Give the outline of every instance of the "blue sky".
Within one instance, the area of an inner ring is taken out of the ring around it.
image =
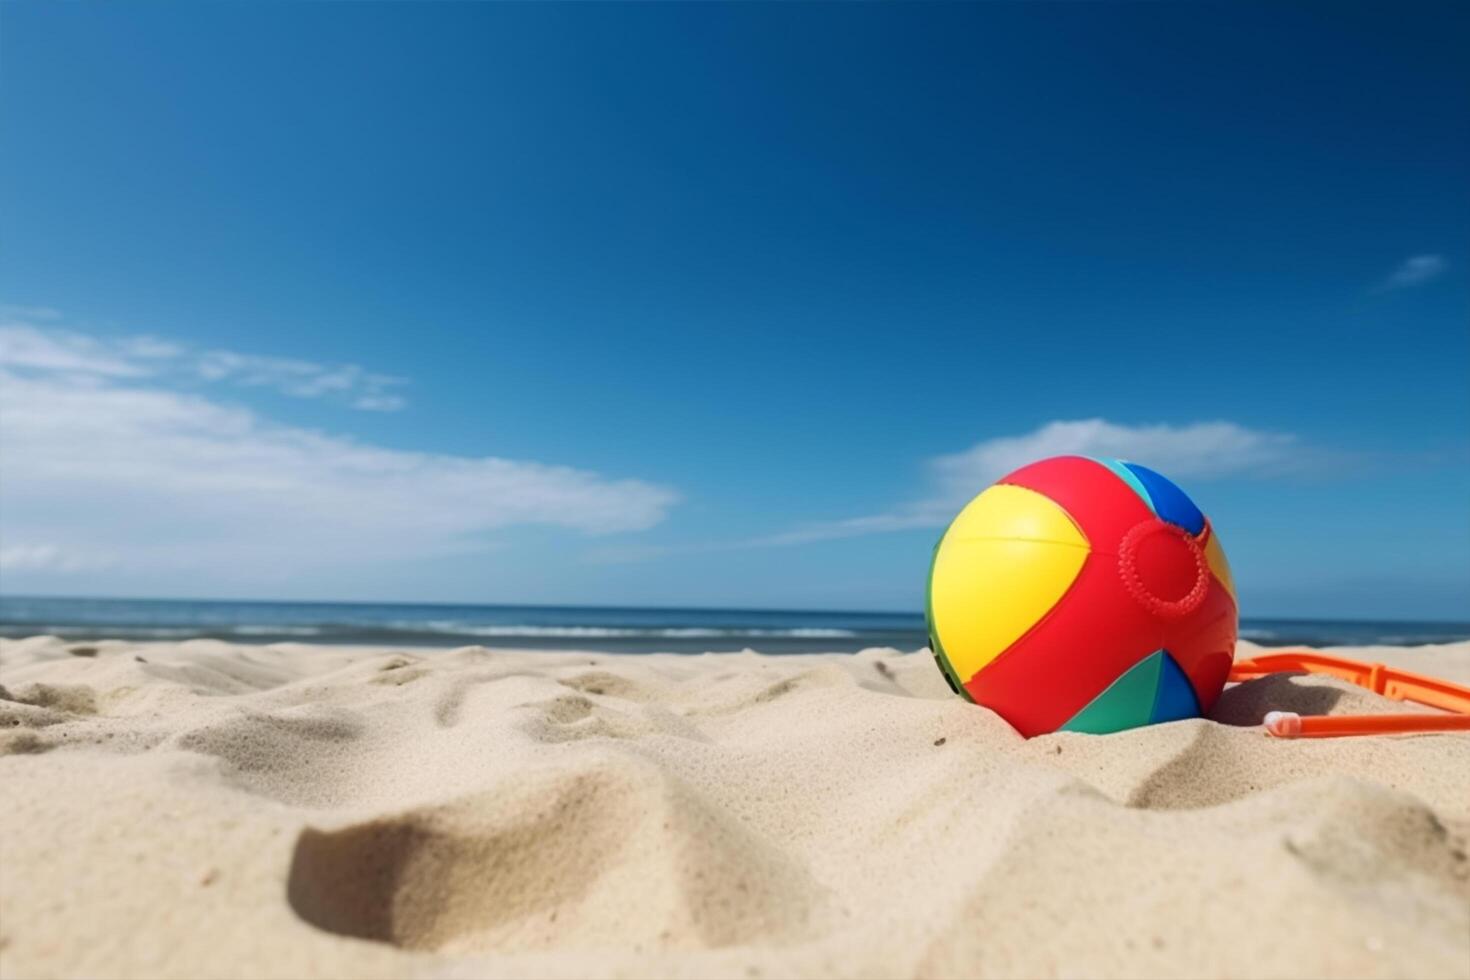
[[[1214,519],[1236,569],[1246,615],[1470,616],[1470,127],[1470,16],[1461,4],[1284,5],[51,5],[7,3],[0,12],[0,297],[6,302],[0,404],[0,557],[6,591],[29,593],[919,609],[930,547],[949,513],[1010,466],[1052,451],[1128,455],[1175,477]]]

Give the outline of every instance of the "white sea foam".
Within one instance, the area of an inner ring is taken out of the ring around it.
[[[297,635],[306,636],[323,634],[324,630],[320,627],[313,626],[276,625],[262,624],[244,624],[227,627],[230,633],[246,636],[259,635]]]
[[[785,629],[751,628],[655,627],[646,628],[599,626],[555,626],[518,624],[496,625],[470,624],[457,621],[438,620],[434,621],[397,621],[387,624],[392,629],[496,637],[607,638],[634,637],[693,638],[750,637],[831,638],[851,638],[859,635],[856,631],[832,628],[795,628]]]
[[[70,636],[90,636],[105,635],[114,637],[139,638],[186,638],[200,635],[203,631],[197,627],[146,627],[119,625],[115,626],[102,626],[50,624],[34,628],[35,634],[46,634],[63,637]]]

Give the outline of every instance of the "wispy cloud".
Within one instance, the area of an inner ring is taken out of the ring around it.
[[[120,378],[152,378],[169,382],[217,383],[269,389],[296,398],[331,398],[359,410],[392,411],[404,407],[406,399],[392,390],[405,384],[404,379],[367,370],[355,364],[322,364],[310,361],[239,353],[225,350],[199,350],[148,335],[114,338],[101,337],[54,325],[55,317],[36,318],[37,310],[29,310],[30,317],[15,312],[15,308],[0,308],[0,366]]]
[[[332,396],[345,398],[352,407],[365,410],[390,411],[404,407],[405,401],[401,396],[389,393],[389,389],[406,383],[404,379],[367,371],[355,364],[327,366],[307,361],[240,354],[235,352],[214,350],[206,352],[193,361],[194,370],[206,381],[228,381],[245,386],[268,387],[294,397],[309,398]]]
[[[549,525],[589,534],[644,530],[662,521],[678,495],[665,486],[541,462],[390,449],[282,423],[178,385],[177,371],[153,370],[149,361],[207,363],[162,341],[107,341],[78,332],[41,331],[32,324],[10,324],[4,333],[0,372],[0,441],[5,477],[0,483],[0,563],[9,571],[58,573],[90,568],[192,570],[208,575],[228,568],[233,581],[382,562],[398,563],[487,548],[490,532],[518,525]],[[209,361],[225,380],[240,384],[300,385],[306,398],[320,392],[345,392],[355,399],[382,397],[359,373],[325,374],[270,359],[239,356]]]
[[[32,321],[49,321],[62,319],[62,312],[50,307],[0,303],[0,319],[8,319],[15,318]]]
[[[0,546],[0,569],[14,572],[31,570],[70,572],[105,568],[113,564],[113,559],[97,555],[65,551],[54,544],[37,543]]]
[[[986,440],[958,453],[940,456],[927,463],[937,492],[929,504],[949,509],[1006,473],[1036,459],[1058,455],[1108,456],[1136,461],[1182,479],[1208,479],[1249,472],[1259,473],[1282,462],[1296,442],[1294,436],[1251,429],[1229,421],[1210,421],[1181,425],[1155,424],[1134,426],[1097,419],[1050,422],[1027,434]]]
[[[1301,454],[1297,440],[1291,435],[1251,429],[1228,421],[1130,426],[1099,419],[1050,422],[1028,433],[987,439],[959,452],[931,458],[923,464],[921,494],[884,512],[809,524],[750,539],[673,548],[637,547],[598,550],[592,557],[599,561],[636,561],[678,553],[789,546],[896,531],[943,527],[972,497],[999,478],[1029,462],[1055,455],[1109,456],[1140,462],[1181,480],[1203,480],[1242,475],[1266,476],[1285,471]]]
[[[1178,426],[1162,424],[1131,426],[1098,419],[1053,421],[1025,434],[986,439],[960,452],[933,457],[924,464],[927,493],[890,511],[797,528],[764,539],[768,544],[791,544],[889,531],[942,526],[975,494],[1009,472],[1033,460],[1060,455],[1108,456],[1141,462],[1179,479],[1208,479],[1244,473],[1263,473],[1284,463],[1295,444],[1293,436],[1250,429],[1231,422],[1214,421]]]
[[[67,372],[114,377],[137,377],[149,372],[119,344],[104,342],[82,334],[58,329],[46,329],[8,318],[0,324],[0,366],[55,372]]]
[[[1443,256],[1435,254],[1424,254],[1406,258],[1379,286],[1377,291],[1387,291],[1423,285],[1441,276],[1448,269],[1448,262]]]

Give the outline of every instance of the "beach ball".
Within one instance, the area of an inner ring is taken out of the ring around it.
[[[951,687],[961,696],[995,711],[1026,737],[1057,731],[1110,733],[1142,725],[1201,716],[1209,711],[1223,688],[1233,657],[1238,625],[1237,604],[1225,554],[1208,519],[1177,485],[1145,466],[1113,459],[1062,455],[1016,469],[974,498],[954,519],[934,549],[926,608],[931,648]]]

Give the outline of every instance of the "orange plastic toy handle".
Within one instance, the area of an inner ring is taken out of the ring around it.
[[[1264,721],[1267,732],[1278,737],[1325,737],[1349,735],[1447,731],[1470,731],[1470,689],[1444,680],[1397,669],[1381,664],[1370,664],[1308,650],[1286,650],[1236,662],[1230,671],[1229,680],[1239,682],[1281,672],[1306,672],[1334,676],[1396,700],[1406,700],[1447,711],[1458,715],[1410,714],[1344,716],[1301,716],[1288,712],[1270,712]]]
[[[1230,671],[1229,680],[1238,682],[1280,672],[1304,672],[1332,675],[1395,700],[1408,700],[1449,711],[1470,715],[1470,689],[1444,680],[1388,667],[1382,664],[1370,664],[1311,651],[1292,650],[1268,654],[1236,662]]]

